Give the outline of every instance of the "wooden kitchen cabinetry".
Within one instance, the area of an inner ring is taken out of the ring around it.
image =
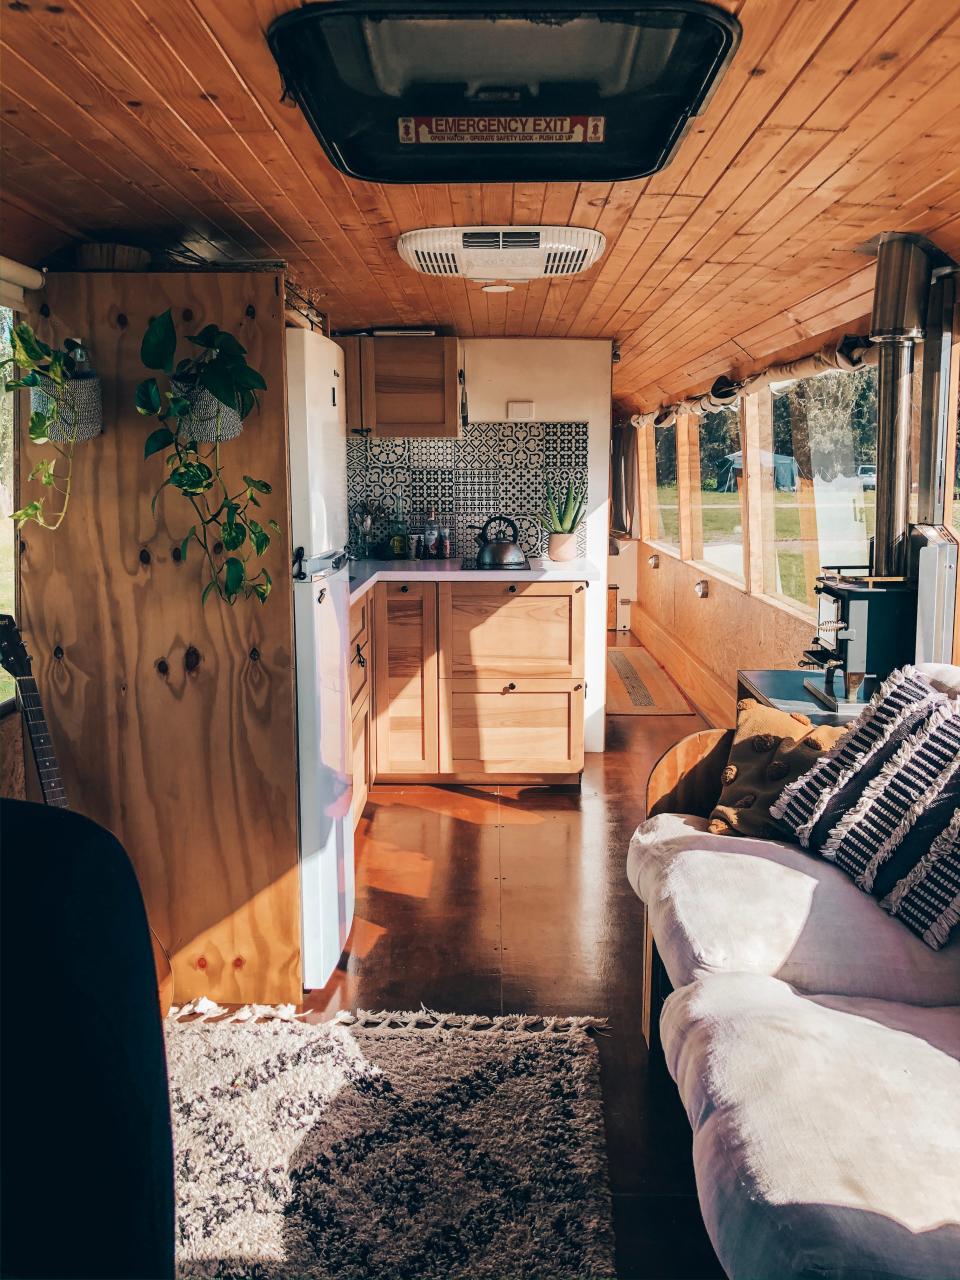
[[[378,583],[374,590],[374,695],[377,777],[422,777],[438,773],[437,589],[435,583]]]
[[[372,600],[369,595],[350,606],[350,679],[353,761],[353,820],[355,827],[362,816],[374,775],[374,749],[372,725]]]
[[[377,776],[385,781],[430,780],[469,782],[512,781],[574,782],[583,768],[585,583],[511,583],[499,581],[487,583],[381,583],[375,588],[374,703],[376,722]]]
[[[347,431],[367,431],[373,436],[457,437],[460,433],[459,395],[460,345],[455,337],[384,336],[380,337],[336,337],[345,354],[346,421]]]

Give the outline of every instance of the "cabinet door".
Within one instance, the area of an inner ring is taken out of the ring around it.
[[[514,680],[441,680],[441,769],[442,773],[506,777],[513,773],[542,775],[579,773],[583,767],[584,682],[518,679]]]
[[[372,779],[371,722],[369,699],[364,699],[362,703],[355,711],[352,722],[353,736],[353,802],[352,811],[354,828],[358,824],[367,800]]]
[[[377,436],[455,437],[459,435],[458,343],[456,338],[379,337],[361,341],[364,395],[363,422]]]
[[[377,776],[437,774],[439,757],[438,732],[437,609],[436,585],[432,583],[380,583],[375,587],[374,674]]]
[[[501,582],[440,583],[440,646],[444,679],[510,679],[521,678],[576,680],[584,676],[584,606],[586,591],[584,583]]]
[[[361,337],[345,336],[332,339],[344,350],[344,372],[342,393],[345,403],[345,428],[348,433],[360,431],[364,428],[362,409]]]

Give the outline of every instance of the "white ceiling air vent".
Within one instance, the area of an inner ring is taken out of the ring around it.
[[[605,236],[592,229],[557,226],[516,227],[477,226],[461,228],[439,228],[415,230],[402,234],[398,242],[398,251],[405,262],[419,272],[434,276],[458,276],[472,280],[527,281],[541,277],[568,276],[584,270],[596,262],[605,249]]]

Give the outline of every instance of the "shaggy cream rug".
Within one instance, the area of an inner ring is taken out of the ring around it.
[[[587,1019],[487,1019],[447,1015],[363,1014],[316,1026],[286,1019],[256,1022],[166,1021],[177,1179],[179,1277],[329,1280],[565,1280],[569,1277],[612,1278],[615,1272],[597,1053]]]

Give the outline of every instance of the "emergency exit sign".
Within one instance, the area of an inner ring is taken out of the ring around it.
[[[605,116],[557,115],[530,116],[491,115],[487,116],[426,116],[400,117],[398,121],[400,143],[412,145],[442,143],[465,144],[564,144],[603,143],[605,131]]]

